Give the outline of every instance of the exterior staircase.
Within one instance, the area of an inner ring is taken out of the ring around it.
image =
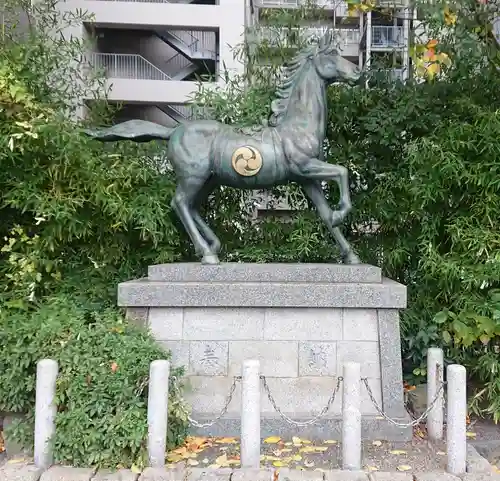
[[[174,120],[179,123],[182,123],[190,119],[192,115],[191,109],[189,106],[179,105],[174,106],[172,105],[157,105],[157,108]]]
[[[204,38],[197,38],[192,31],[155,31],[156,35],[180,54],[194,62],[199,61],[214,61],[218,58],[216,52],[205,47]],[[202,37],[213,32],[195,32],[200,35],[202,35]]]

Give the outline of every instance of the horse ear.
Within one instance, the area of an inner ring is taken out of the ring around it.
[[[319,43],[319,50],[323,50],[328,47],[332,44],[334,38],[332,29],[328,29],[322,37],[320,38]]]

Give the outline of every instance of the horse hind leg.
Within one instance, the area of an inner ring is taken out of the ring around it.
[[[194,246],[196,253],[202,257],[202,263],[207,264],[218,264],[219,260],[213,248],[209,245],[200,232],[192,213],[194,203],[199,192],[205,183],[205,179],[195,178],[193,177],[188,179],[183,179],[178,185],[173,199],[171,205],[174,210],[180,219]]]
[[[221,247],[221,243],[219,239],[207,223],[200,214],[199,211],[200,207],[213,191],[217,184],[211,177],[207,181],[199,191],[191,210],[192,216],[200,231],[209,244],[212,250],[217,254],[220,252]]]
[[[301,184],[306,194],[315,206],[321,218],[336,241],[339,247],[344,264],[360,264],[361,262],[359,258],[338,227],[335,226],[332,220],[332,211],[325,197],[319,182],[312,181],[303,183]]]

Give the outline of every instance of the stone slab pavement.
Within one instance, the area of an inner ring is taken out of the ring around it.
[[[234,470],[230,468],[212,469],[200,468],[170,469],[147,468],[140,474],[134,473],[128,470],[120,470],[116,472],[105,471],[97,471],[93,469],[75,468],[59,466],[54,466],[45,471],[38,469],[26,462],[6,463],[0,466],[0,481],[500,481],[500,474],[489,472],[468,473],[461,476],[454,476],[441,472],[417,473],[413,474],[397,472],[386,473],[382,472],[374,472],[370,473],[333,470],[327,471],[307,471],[295,470],[287,468],[241,469]]]

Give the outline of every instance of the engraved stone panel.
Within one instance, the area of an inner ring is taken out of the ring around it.
[[[228,373],[228,342],[210,341],[190,341],[189,371],[194,375],[219,376],[226,376]]]
[[[299,342],[299,376],[336,376],[337,360],[337,350],[335,342]]]

